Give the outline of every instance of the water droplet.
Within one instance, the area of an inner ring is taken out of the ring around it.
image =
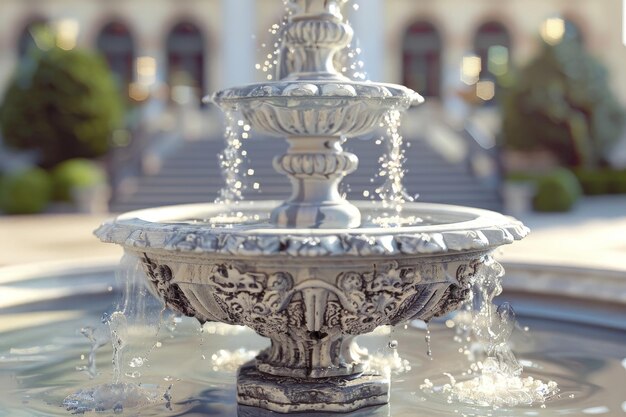
[[[433,360],[432,348],[431,343],[431,333],[429,328],[428,327],[428,323],[426,323],[427,328],[426,331],[425,339],[427,350],[427,355],[431,361],[432,360]]]
[[[391,349],[397,349],[398,347],[398,341],[394,339],[394,340],[389,341],[388,346]]]
[[[138,368],[143,366],[145,361],[145,358],[139,357],[133,357],[129,363],[129,366],[132,368]]]

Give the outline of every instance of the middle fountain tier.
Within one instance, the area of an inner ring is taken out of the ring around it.
[[[157,208],[128,213],[104,224],[95,233],[104,241],[119,244],[141,261],[153,291],[171,308],[202,322],[213,321],[247,326],[271,340],[271,347],[238,371],[238,403],[279,412],[323,411],[344,412],[389,402],[389,376],[370,371],[367,352],[359,348],[354,338],[384,325],[394,325],[414,319],[428,320],[456,309],[467,297],[474,277],[501,274],[502,269],[490,256],[497,247],[523,238],[529,231],[520,222],[491,211],[460,207],[407,202],[402,208],[402,217],[419,220],[397,227],[380,227],[370,220],[383,216],[388,209],[381,203],[345,201],[336,189],[342,178],[357,168],[358,157],[342,150],[342,139],[365,134],[379,127],[389,112],[401,111],[423,101],[418,94],[402,86],[352,81],[339,74],[333,66],[335,54],[349,44],[354,33],[341,17],[342,0],[291,0],[295,11],[284,30],[285,55],[281,56],[284,79],[226,90],[214,95],[213,100],[227,111],[240,111],[255,130],[288,139],[290,150],[274,160],[275,169],[289,176],[293,187],[291,198],[284,202],[239,202],[235,205],[207,204]],[[222,224],[223,214],[237,211],[240,215],[240,223]]]

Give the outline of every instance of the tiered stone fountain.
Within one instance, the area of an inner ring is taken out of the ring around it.
[[[290,150],[273,160],[275,169],[291,178],[293,194],[286,202],[244,202],[234,206],[207,204],[158,208],[124,214],[102,226],[96,233],[103,241],[117,243],[141,259],[155,293],[171,308],[202,322],[213,321],[247,326],[271,340],[271,346],[238,372],[238,402],[280,412],[317,411],[345,412],[389,402],[389,377],[369,370],[367,353],[358,347],[355,338],[384,325],[394,325],[414,319],[428,320],[457,308],[467,297],[472,278],[495,270],[490,255],[496,247],[524,237],[528,231],[520,222],[493,212],[453,206],[406,203],[401,216],[421,221],[394,227],[378,227],[370,221],[385,212],[383,205],[369,202],[350,203],[340,196],[337,188],[343,177],[357,169],[358,157],[342,150],[342,140],[375,131],[390,111],[402,111],[423,101],[417,93],[402,86],[348,80],[333,67],[334,55],[349,44],[354,32],[342,19],[342,0],[291,0],[296,10],[284,31],[284,41],[290,57],[281,57],[288,73],[282,80],[224,90],[212,98],[222,109],[239,111],[256,131],[288,139]],[[271,212],[269,219],[226,225],[210,220],[236,209],[243,219],[254,219]]]

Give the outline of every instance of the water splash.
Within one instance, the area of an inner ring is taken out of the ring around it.
[[[116,304],[116,310],[110,314],[104,313],[101,322],[109,328],[109,338],[101,337],[95,328],[85,328],[80,331],[93,342],[86,369],[92,377],[96,375],[95,361],[96,350],[110,339],[112,347],[112,382],[81,390],[66,397],[63,402],[64,407],[75,414],[93,411],[99,412],[112,411],[117,415],[127,409],[133,409],[153,404],[165,398],[158,386],[147,387],[140,384],[124,382],[123,377],[139,378],[140,374],[136,369],[125,373],[125,367],[140,368],[147,359],[143,356],[134,356],[127,364],[124,357],[128,354],[129,340],[129,330],[142,329],[146,331],[154,330],[154,320],[158,319],[160,324],[160,315],[156,318],[146,313],[149,309],[153,309],[148,300],[158,303],[153,297],[147,297],[146,281],[140,263],[135,256],[125,254],[121,262],[116,278],[120,287],[124,289],[122,299]],[[138,345],[139,350],[144,348]]]
[[[126,317],[123,312],[115,311],[109,318],[107,322],[110,328],[111,334],[111,341],[113,349],[112,366],[113,364],[113,384],[118,384],[120,383],[123,370],[123,359],[128,337],[128,325]]]
[[[555,381],[544,382],[529,376],[523,377],[523,367],[513,353],[509,344],[509,339],[515,327],[515,314],[508,302],[496,307],[493,299],[502,292],[501,280],[504,273],[502,266],[488,256],[483,266],[472,283],[472,294],[470,302],[473,310],[470,324],[472,333],[479,343],[486,357],[474,363],[466,374],[478,373],[476,377],[459,382],[449,374],[450,383],[443,385],[443,392],[448,395],[448,400],[469,404],[488,407],[495,409],[523,405],[543,404],[560,391]],[[473,354],[480,354],[474,350]]]
[[[159,399],[159,394],[155,391],[150,391],[134,384],[119,383],[117,384],[105,384],[79,391],[66,397],[63,404],[68,411],[72,411],[75,414],[81,414],[92,411],[101,412],[108,411],[112,411],[116,414],[120,414],[126,409],[133,409],[146,406],[154,403]]]
[[[249,361],[253,360],[259,353],[257,350],[249,350],[244,348],[240,348],[232,351],[223,349],[218,351],[211,356],[212,368],[214,372],[233,372],[237,371],[239,367]]]
[[[386,375],[395,374],[397,375],[411,371],[411,365],[409,361],[401,357],[395,348],[391,354],[385,353],[375,353],[369,356],[369,366],[370,370]]]
[[[91,379],[95,378],[98,374],[96,359],[97,350],[106,345],[109,341],[109,335],[104,332],[100,331],[102,329],[88,326],[81,329],[80,333],[86,337],[91,343],[91,347],[87,359],[89,363],[85,366],[77,366],[76,370],[87,373]]]

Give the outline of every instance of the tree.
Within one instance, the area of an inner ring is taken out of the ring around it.
[[[539,55],[517,74],[502,90],[503,122],[502,137],[505,147],[521,150],[549,150],[567,167],[583,166],[592,167],[604,164],[607,153],[620,137],[624,128],[625,114],[609,87],[607,71],[600,63],[589,55],[578,40],[567,38],[557,45],[544,44]]]
[[[115,82],[105,62],[100,56],[90,52],[78,50],[63,50],[53,43],[42,49],[33,49],[22,61],[6,92],[0,111],[0,129],[8,145],[19,149],[37,150],[41,167],[49,168],[65,160],[78,157],[91,158],[101,156],[108,150],[109,140],[114,129],[118,127],[122,118],[122,102]]]

